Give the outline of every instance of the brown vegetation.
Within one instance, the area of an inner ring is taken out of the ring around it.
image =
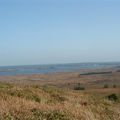
[[[100,74],[99,75],[85,76],[80,77],[79,78],[78,73],[57,73],[53,74],[35,75],[16,76],[0,77],[1,81],[0,86],[0,120],[120,120],[120,90],[118,78],[120,78],[120,73],[115,73],[114,72],[112,76],[104,75],[104,76]],[[85,87],[84,91],[83,89],[74,90],[75,86],[79,87],[83,86]],[[103,88],[106,83],[110,86],[107,88]],[[39,80],[37,79],[41,79],[41,81]],[[117,84],[117,86],[114,85]]]

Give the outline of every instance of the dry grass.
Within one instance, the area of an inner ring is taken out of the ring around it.
[[[116,72],[115,69],[110,75],[106,74],[80,75],[81,72],[60,73],[48,74],[29,75],[13,76],[0,76],[0,120],[120,120],[120,72]],[[105,71],[103,72],[112,71],[110,70],[96,70],[94,71],[84,71],[85,73],[96,72],[100,72]],[[108,96],[112,94],[114,94],[117,96],[117,100],[112,99],[114,100],[108,98]],[[106,83],[108,86],[108,88],[103,88]],[[74,90],[75,87],[80,88],[80,89],[76,90]],[[115,85],[117,87],[112,87]],[[81,88],[86,88],[81,90]]]
[[[82,91],[76,91],[68,89],[62,89],[54,87],[46,86],[32,85],[34,86],[23,85],[25,86],[17,85],[13,85],[5,83],[0,83],[0,120],[120,120],[120,104],[119,99],[117,102],[111,101],[106,98],[107,95],[111,94],[111,91],[117,94],[120,100],[120,97],[119,88],[103,89],[105,90],[99,89],[94,89]]]

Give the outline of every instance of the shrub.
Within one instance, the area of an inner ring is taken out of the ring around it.
[[[118,98],[116,94],[110,94],[112,95],[108,95],[107,98],[112,101],[116,101],[114,102],[118,101]]]
[[[5,118],[5,120],[14,120],[14,117],[10,114],[8,114]]]
[[[105,83],[104,88],[109,88],[108,84],[106,84]]]

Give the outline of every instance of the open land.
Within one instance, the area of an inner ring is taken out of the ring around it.
[[[43,74],[22,75],[10,76],[0,76],[0,120],[120,120],[120,69],[109,69],[83,70],[76,72],[71,72]]]

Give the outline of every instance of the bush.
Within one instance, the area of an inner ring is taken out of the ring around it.
[[[118,101],[118,98],[116,94],[110,94],[112,95],[108,95],[107,98],[112,101],[116,101],[114,102]]]
[[[104,88],[109,88],[108,84],[106,84],[105,83]]]

